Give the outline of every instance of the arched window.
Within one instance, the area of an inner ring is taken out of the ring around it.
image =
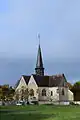
[[[64,95],[64,89],[62,89],[62,95]]]
[[[59,87],[57,90],[57,93],[59,93]]]
[[[51,90],[51,96],[53,96],[53,92]]]
[[[38,90],[37,88],[36,93],[39,93],[39,89]]]
[[[46,90],[44,88],[42,91],[42,96],[46,96]]]
[[[32,96],[34,96],[34,90],[32,89],[30,89],[29,95]]]

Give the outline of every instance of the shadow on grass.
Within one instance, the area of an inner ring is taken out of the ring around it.
[[[53,114],[48,114],[36,113],[32,113],[24,114],[26,113],[22,114],[14,114],[10,113],[12,114],[1,114],[0,116],[0,120],[41,120],[51,118],[51,117],[54,118],[56,116]]]
[[[5,114],[14,112],[15,111],[9,110],[0,110],[0,114]]]

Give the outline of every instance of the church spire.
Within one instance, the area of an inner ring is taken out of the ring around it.
[[[40,42],[40,35],[38,33],[39,44],[37,57],[36,68],[35,69],[36,75],[44,75],[44,71],[43,64],[41,51]]]

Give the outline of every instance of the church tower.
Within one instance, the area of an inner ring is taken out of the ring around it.
[[[44,76],[44,69],[43,64],[41,51],[40,42],[39,43],[38,51],[37,58],[37,59],[35,71],[36,75]],[[38,37],[40,41],[40,34]]]

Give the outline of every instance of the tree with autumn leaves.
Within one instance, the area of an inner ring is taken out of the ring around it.
[[[3,101],[11,100],[9,101],[13,100],[13,98],[15,91],[11,86],[7,85],[0,85],[0,100],[5,100]]]
[[[34,90],[32,89],[28,90],[30,89],[24,87],[23,85],[21,88],[22,89],[17,89],[15,92],[15,100],[17,101],[22,100],[23,101],[27,101],[28,103],[29,99],[28,101],[29,97],[30,96],[34,96]],[[37,90],[37,92],[38,92],[38,91]]]

